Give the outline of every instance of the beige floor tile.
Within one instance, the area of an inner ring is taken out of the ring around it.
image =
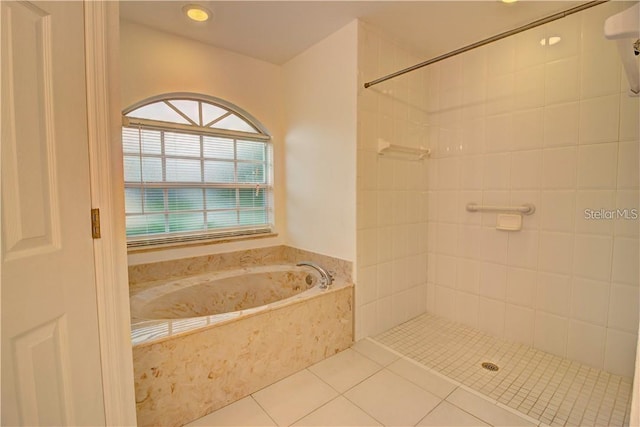
[[[438,397],[424,390],[416,385],[386,369],[384,369],[356,386],[343,395],[384,425],[393,426],[401,426],[414,425],[419,421],[441,401]]]
[[[370,359],[351,349],[347,349],[310,367],[308,369],[337,390],[342,393],[379,371],[382,367]]]
[[[249,426],[253,427],[264,426],[273,426],[277,425],[273,421],[267,414],[256,402],[252,397],[248,396],[186,425],[186,427],[223,426]]]
[[[309,371],[305,369],[253,394],[253,397],[268,414],[279,425],[289,425],[318,408],[338,395],[336,391]]]
[[[443,400],[439,405],[417,424],[417,426],[439,426],[446,427],[453,426],[457,427],[476,426],[490,426],[477,418],[457,407]]]
[[[365,338],[353,344],[351,348],[356,351],[371,359],[382,366],[386,366],[398,359],[399,356],[373,341]]]
[[[447,397],[447,401],[491,425],[498,427],[532,426],[537,425],[525,419],[477,395],[462,389],[458,388]]]
[[[307,416],[295,423],[294,426],[356,426],[360,427],[381,426],[377,421],[344,397],[340,396],[319,408]]]
[[[389,370],[401,376],[418,385],[424,389],[434,394],[442,399],[446,398],[457,386],[455,383],[431,372],[419,365],[406,359],[400,359],[388,366]]]

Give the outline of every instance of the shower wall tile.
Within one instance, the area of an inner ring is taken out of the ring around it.
[[[610,143],[606,144],[597,144],[580,146],[578,152],[578,188],[603,189],[613,189],[616,187],[617,165],[617,143]]]
[[[640,197],[638,190],[618,190],[616,196],[616,209],[618,209],[621,214],[615,221],[615,236],[621,236],[633,238],[638,235],[637,234],[638,227],[636,222],[633,218],[640,213],[640,210],[633,211],[640,205],[639,199]]]
[[[520,33],[514,36],[516,45],[515,58],[515,69],[520,70],[524,68],[529,68],[544,64],[545,60],[546,49],[540,45],[540,41],[546,37],[546,27],[538,27],[528,31]]]
[[[567,345],[567,357],[573,359],[591,366],[602,366],[604,362],[604,352],[606,336],[606,331],[604,327],[578,321],[571,320],[569,324],[568,340]]]
[[[603,209],[611,211],[615,209],[616,205],[615,200],[616,192],[612,190],[583,190],[576,192],[576,214],[575,212],[576,223],[575,230],[580,233],[599,234],[611,236],[614,225],[614,221],[604,221],[594,220],[592,216],[585,214],[590,210],[595,210]],[[635,233],[637,236],[637,229]]]
[[[541,311],[537,311],[536,315],[534,337],[534,346],[540,349],[557,355],[564,356],[566,355],[568,328],[568,322],[567,318],[561,317]]]
[[[620,2],[609,2],[598,7],[586,10],[581,12],[582,18],[581,29],[582,41],[581,48],[583,51],[593,49],[611,49],[611,42],[602,36],[602,25],[606,18],[618,12],[624,8]]]
[[[538,149],[542,147],[543,141],[543,132],[544,108],[533,108],[519,111],[513,114],[512,121],[514,129],[518,130],[514,135],[513,145],[515,150]]]
[[[572,318],[599,325],[606,325],[608,310],[609,290],[610,286],[607,282],[597,281],[575,277],[573,280],[571,297],[572,305],[571,312]]]
[[[539,238],[538,231],[523,231],[519,233],[513,233],[508,235],[508,245],[507,262],[509,266],[535,269],[537,267],[539,243]]]
[[[614,374],[629,377],[633,376],[634,361],[636,348],[637,334],[625,332],[614,329],[608,329],[607,334],[605,348],[605,354],[604,369]]]
[[[510,267],[507,270],[506,302],[522,306],[530,306],[536,297],[537,277],[537,272],[534,270]]]
[[[572,232],[574,229],[574,224],[575,218],[574,211],[576,203],[576,198],[575,191],[549,191],[542,192],[541,197],[541,202],[539,205],[540,227],[542,230],[549,231]]]
[[[619,58],[615,50],[606,48],[600,49],[593,49],[585,51],[581,56],[581,98],[583,99],[616,94],[619,92],[620,80]]]
[[[536,297],[536,304],[534,308],[563,317],[568,317],[570,313],[571,291],[571,287],[570,276],[540,272],[538,275]]]
[[[613,238],[609,236],[587,235],[578,234],[575,238],[573,273],[575,276],[587,278],[595,280],[609,280],[611,273],[613,242]]]
[[[477,225],[460,225],[458,229],[458,256],[473,259],[479,259],[482,250],[481,239],[482,228]],[[474,200],[473,198],[468,200]]]
[[[536,189],[540,187],[540,178],[542,166],[542,154],[541,150],[533,150],[529,151],[514,152],[511,156],[511,171],[510,176],[511,188],[516,190],[527,189]]]
[[[377,305],[365,304],[368,330],[383,330],[406,317],[396,310],[427,310],[468,325],[626,376],[633,370],[633,355],[638,323],[639,262],[639,198],[640,99],[626,96],[628,88],[615,45],[601,36],[604,20],[624,6],[616,2],[609,2],[463,54],[378,86],[365,97],[359,94],[359,111],[364,111],[360,131],[358,189],[373,192],[359,197],[359,207],[372,206],[371,198],[377,199],[377,225],[372,223],[373,212],[360,215],[359,233],[375,228],[377,261],[361,268],[377,266]],[[399,61],[418,57],[366,24],[361,25],[362,32],[376,35],[361,38],[362,52],[359,67],[376,67],[377,77]],[[471,202],[494,205],[533,203],[537,212],[523,218],[522,232],[496,231],[496,213],[468,213],[464,207]],[[423,144],[433,150],[427,162],[390,161],[378,158],[375,151],[378,138],[401,144]],[[550,46],[549,37],[561,37],[559,42]],[[408,293],[419,300],[409,305]]]
[[[619,128],[619,94],[614,95],[587,99],[580,101],[580,144],[586,144],[599,143],[617,141]]]
[[[638,260],[640,257],[639,243],[637,238],[615,238],[613,251],[612,272],[612,280],[615,282],[638,286],[639,282],[639,269]]]
[[[638,333],[640,295],[640,291],[637,287],[614,283],[611,287],[611,294],[610,294],[607,326],[631,333]]]
[[[545,106],[544,111],[544,123],[541,127],[544,133],[543,140],[544,147],[554,147],[572,145],[576,144],[579,138],[579,132],[580,106],[579,102],[570,102],[568,103]]]
[[[574,189],[576,185],[577,163],[577,147],[573,147],[550,149],[545,149],[543,152],[542,189],[558,190],[559,189]]]
[[[516,72],[514,76],[515,92],[514,109],[519,110],[530,109],[544,106],[545,96],[545,67],[541,65],[533,67],[525,68]]]
[[[522,205],[526,203],[532,204],[537,207],[539,207],[541,203],[541,192],[539,188],[538,189],[526,190],[510,190],[510,196],[509,203],[515,205]],[[523,218],[523,230],[533,230],[538,231],[540,228],[539,221],[540,223],[540,215],[530,215]]]
[[[535,316],[535,310],[516,305],[507,304],[505,314],[505,330],[504,337],[511,340],[527,345],[533,345],[534,338]]]
[[[503,152],[510,151],[511,145],[514,138],[513,114],[509,113],[497,115],[487,116],[485,120],[485,152]]]
[[[505,266],[503,265],[488,263],[484,263],[480,272],[479,294],[484,297],[500,300],[504,300],[506,294],[507,270]]]
[[[480,269],[482,265],[480,262],[471,259],[459,258],[457,265],[456,288],[460,290],[474,295],[478,295],[479,291]]]
[[[510,155],[506,153],[502,153],[498,154],[485,155],[485,163],[483,179],[483,188],[490,190],[503,190],[508,188],[510,169]]]
[[[561,36],[561,43],[554,45],[547,45],[548,49],[544,49],[546,53],[545,58],[547,62],[569,57],[576,55],[580,52],[581,31],[582,17],[579,13],[550,23],[546,26],[546,37]],[[602,22],[600,27],[602,29]]]
[[[427,191],[427,179],[439,179],[426,166],[426,162],[416,162],[377,156],[378,141],[412,147],[431,146],[430,134],[440,132],[439,128],[430,124],[430,108],[437,112],[441,75],[450,91],[446,99],[454,113],[447,119],[459,122],[459,108],[462,102],[461,78],[462,68],[457,59],[451,62],[449,72],[443,76],[438,72],[439,66],[381,84],[374,89],[358,91],[358,114],[357,209],[357,232],[358,286],[363,295],[356,297],[356,336],[360,338],[384,331],[411,317],[425,312],[427,308],[428,248],[437,241],[437,228],[429,229],[428,216],[437,219],[437,196]],[[368,24],[361,23],[359,29],[358,63],[360,84],[409,65],[419,62],[420,57]],[[443,169],[442,182],[452,182],[450,189],[458,185],[459,169],[452,163],[453,172]],[[455,196],[445,195],[444,207],[449,201],[449,213],[455,216]],[[450,152],[454,152],[456,138],[454,134],[448,140]],[[448,238],[453,230],[444,230],[443,238]],[[452,217],[450,224],[458,222]]]
[[[445,317],[449,317],[453,313],[455,313],[455,291],[447,287],[435,285],[435,312],[439,315]]]
[[[640,182],[638,171],[638,147],[640,144],[637,140],[632,142],[621,142],[618,153],[618,174],[617,181],[619,189],[628,188],[632,188],[637,189]]]
[[[640,115],[640,104],[635,97],[630,97],[625,95],[620,97],[620,131],[619,135],[620,141],[635,141],[637,142],[640,137],[640,126],[638,126],[638,118]],[[622,90],[627,91],[626,86]],[[623,81],[626,85],[626,80]]]
[[[456,309],[457,316],[455,320],[470,327],[477,328],[478,326],[479,298],[477,295],[465,292],[457,291],[455,295]]]
[[[493,75],[497,76],[512,73],[515,71],[515,64],[516,42],[515,38],[506,38],[486,46],[487,64],[489,76]]]
[[[637,140],[632,142],[620,142],[619,147],[617,174],[617,189],[638,189],[640,182],[640,178],[638,164],[638,159],[640,158],[639,147],[640,144]],[[636,114],[635,118],[637,128],[637,119],[640,115],[640,114]]]
[[[575,101],[579,99],[580,91],[580,65],[578,57],[570,57],[547,63],[545,67],[545,103],[548,105]]]
[[[495,336],[504,336],[505,314],[506,305],[503,301],[482,297],[479,298],[478,327],[482,331],[483,331]]]
[[[540,232],[539,237],[539,257],[538,266],[539,270],[549,272],[563,274],[570,274],[572,270],[573,254],[573,234],[569,233],[545,232]]]

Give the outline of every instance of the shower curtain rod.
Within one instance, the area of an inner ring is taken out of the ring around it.
[[[366,83],[364,84],[364,88],[368,88],[375,85],[421,68],[465,52],[522,32],[545,24],[565,17],[600,4],[605,3],[610,0],[592,1],[540,19],[519,27],[482,40],[439,56],[395,72]]]

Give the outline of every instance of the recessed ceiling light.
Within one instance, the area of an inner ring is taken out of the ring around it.
[[[504,3],[509,4],[517,2],[519,0],[500,0]]]
[[[207,9],[201,6],[193,4],[183,6],[183,12],[191,19],[198,22],[203,22],[208,20],[211,16],[211,12]]]

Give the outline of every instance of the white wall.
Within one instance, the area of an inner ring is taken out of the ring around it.
[[[283,244],[286,240],[286,215],[284,169],[282,70],[279,66],[194,41],[151,29],[147,27],[121,20],[121,37],[120,41],[122,88],[122,109],[151,96],[171,92],[195,92],[218,97],[237,105],[255,117],[266,127],[273,137],[274,151],[275,224],[278,237],[254,239],[224,244],[203,245],[186,248],[133,254],[129,255],[129,264],[136,264]]]
[[[286,178],[288,243],[292,246],[351,261],[355,260],[356,152],[357,122],[356,111],[357,65],[357,22],[354,21],[283,65],[285,86],[286,124]]]

